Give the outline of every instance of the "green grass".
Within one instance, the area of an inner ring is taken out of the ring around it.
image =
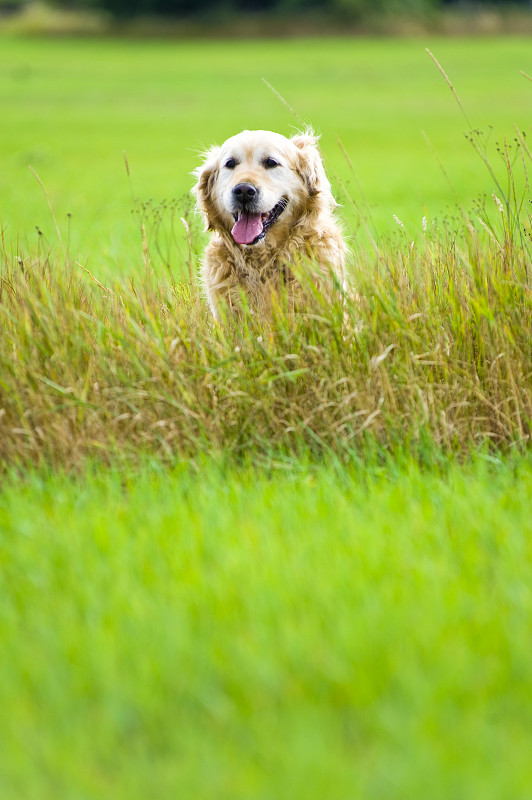
[[[486,131],[493,125],[492,140],[514,139],[514,124],[527,130],[531,87],[519,70],[531,73],[530,44],[527,38],[379,40],[354,38],[283,41],[194,41],[36,40],[3,38],[0,47],[0,99],[2,106],[0,192],[0,222],[13,249],[35,238],[35,225],[54,243],[55,233],[46,201],[27,164],[32,164],[46,186],[65,240],[70,232],[72,254],[100,275],[111,272],[131,273],[141,261],[138,229],[131,217],[132,199],[121,152],[126,151],[130,162],[134,195],[144,201],[153,198],[154,204],[187,196],[191,184],[190,171],[198,164],[197,150],[246,127],[273,129],[288,134],[299,122],[262,81],[264,77],[283,95],[301,117],[322,132],[323,149],[350,226],[356,227],[356,217],[340,183],[360,202],[356,174],[379,230],[389,230],[395,213],[410,229],[411,239],[420,229],[422,216],[442,216],[457,200],[467,207],[478,194],[492,190],[489,178],[462,136],[469,127],[424,46],[430,46],[453,80],[473,125]],[[422,132],[427,134],[455,189],[449,187]],[[340,137],[356,173],[351,173],[335,137]],[[171,266],[178,273],[181,260],[174,255]]]
[[[8,481],[0,497],[0,556],[2,567],[0,626],[3,657],[0,696],[5,737],[0,756],[1,792],[3,800],[173,797],[216,798],[350,798],[525,800],[529,797],[532,663],[530,659],[532,470],[529,459],[507,464],[477,460],[468,468],[448,464],[443,474],[421,471],[405,459],[402,467],[336,469],[301,466],[284,477],[247,470],[227,473],[214,465],[168,471],[146,468],[134,474],[92,472],[83,480],[30,474],[24,483]]]
[[[528,131],[530,48],[527,39],[407,41],[345,39],[286,42],[209,42],[53,41],[0,39],[0,224],[4,230],[0,251],[0,792],[1,800],[135,800],[140,798],[395,800],[526,800],[530,795],[532,553],[530,432],[532,420],[530,145],[512,126]],[[267,328],[248,317],[239,331],[213,325],[196,287],[188,282],[203,242],[185,201],[198,148],[247,126],[289,131],[294,117],[259,81],[263,75],[323,134],[323,151],[344,207],[352,253],[349,275],[358,293],[329,304],[317,295],[299,315],[279,314]],[[423,49],[427,43],[451,76],[473,125],[491,132],[491,142],[474,133],[475,152],[461,134],[468,126],[441,75]],[[451,191],[420,130],[427,131],[454,186]],[[182,212],[191,226],[190,250],[180,233]],[[127,150],[133,184],[128,183],[121,150]],[[339,135],[353,164],[352,172],[334,136]],[[44,183],[45,194],[27,167],[29,162]]]

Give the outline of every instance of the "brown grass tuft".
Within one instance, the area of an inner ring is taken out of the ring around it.
[[[421,242],[412,245],[401,228],[395,242],[371,252],[355,248],[352,271],[357,293],[330,306],[317,296],[306,314],[290,315],[279,313],[272,326],[264,330],[250,315],[241,331],[215,327],[190,282],[155,277],[149,270],[129,285],[106,286],[75,264],[52,263],[50,257],[10,257],[5,254],[0,275],[0,463],[5,466],[33,464],[74,469],[89,459],[136,461],[148,454],[167,461],[223,454],[230,459],[265,459],[275,453],[294,456],[334,453],[344,458],[376,448],[392,453],[406,449],[422,456],[427,448],[464,453],[489,442],[498,447],[528,447],[532,415],[532,329],[530,219],[523,220],[523,204],[509,216],[504,205],[494,202],[489,213],[484,209],[457,224],[429,224]]]

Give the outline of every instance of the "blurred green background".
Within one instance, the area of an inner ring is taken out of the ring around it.
[[[231,17],[261,13],[274,14],[280,17],[298,13],[312,16],[321,15],[340,20],[371,24],[384,16],[395,18],[425,19],[439,10],[451,8],[478,10],[487,6],[482,3],[464,3],[459,0],[53,0],[52,6],[62,9],[103,9],[115,17],[133,17],[143,15],[160,15],[166,18],[187,17],[216,17],[225,20]],[[530,7],[528,0],[491,0],[487,7],[509,10]],[[0,0],[0,6],[7,10],[16,11],[31,5],[31,0]]]
[[[468,208],[477,196],[492,189],[491,179],[463,135],[471,125],[487,133],[489,154],[497,164],[496,142],[513,141],[516,128],[529,132],[532,85],[520,72],[532,73],[532,48],[528,37],[464,38],[330,38],[221,40],[99,38],[36,38],[5,36],[0,39],[0,224],[9,250],[36,243],[38,227],[51,247],[57,237],[49,207],[51,203],[64,239],[69,239],[72,254],[95,269],[129,271],[141,258],[139,218],[131,213],[137,199],[159,209],[145,216],[148,233],[152,234],[157,217],[171,214],[167,207],[176,201],[173,224],[177,243],[182,240],[179,218],[190,204],[191,170],[200,162],[199,151],[245,128],[273,129],[288,135],[305,121],[322,134],[322,149],[349,228],[357,234],[359,218],[348,195],[370,215],[378,231],[393,229],[396,214],[413,237],[423,218],[452,213],[457,200]],[[467,115],[466,120],[439,71],[424,48],[429,47],[452,79]],[[284,97],[294,113],[267,87],[264,78]],[[48,191],[47,199],[28,165],[35,170]],[[126,173],[123,152],[127,154],[132,179]],[[169,243],[163,258],[171,258]]]

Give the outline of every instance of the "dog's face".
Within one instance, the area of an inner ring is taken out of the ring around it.
[[[317,146],[317,139],[310,133],[297,135],[290,139],[276,133],[264,131],[245,131],[227,140],[221,147],[214,148],[206,154],[204,163],[195,173],[199,181],[194,188],[200,208],[206,217],[208,228],[228,231],[237,245],[249,247],[265,242],[277,242],[286,238],[288,232],[301,217],[317,204],[332,206],[334,203]]]

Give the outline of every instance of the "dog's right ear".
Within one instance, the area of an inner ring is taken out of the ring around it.
[[[218,173],[219,157],[221,148],[216,146],[210,149],[203,154],[203,163],[191,173],[197,178],[197,183],[193,186],[192,191],[195,194],[198,208],[204,215],[206,222],[206,230],[211,230],[214,226],[214,219],[216,215],[215,209],[212,197],[212,190]]]

